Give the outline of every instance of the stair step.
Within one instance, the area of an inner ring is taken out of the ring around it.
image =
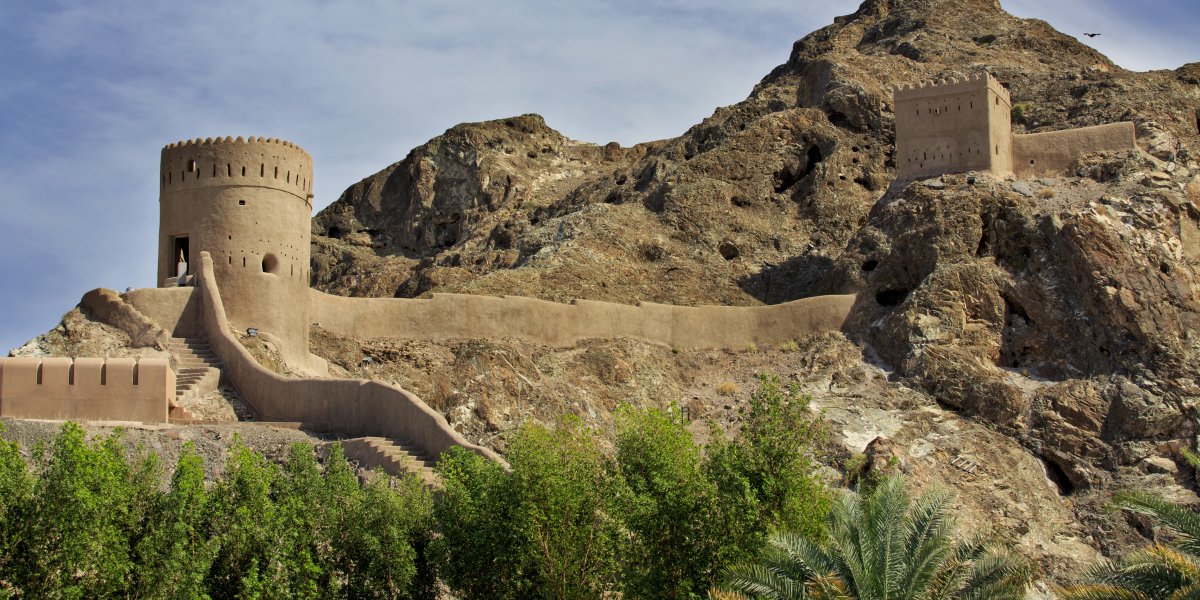
[[[429,460],[421,451],[405,441],[379,437],[365,437],[356,439],[345,440],[342,444],[348,458],[356,460],[365,468],[381,468],[390,475],[397,476],[403,473],[415,473],[427,487],[437,487],[440,483],[433,469],[433,461]]]

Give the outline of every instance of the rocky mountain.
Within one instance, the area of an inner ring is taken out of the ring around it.
[[[559,409],[600,417],[622,395],[695,404],[696,411],[729,415],[730,403],[713,392],[725,368],[732,378],[773,367],[803,382],[833,415],[849,450],[885,433],[901,458],[942,457],[912,470],[970,491],[936,468],[938,461],[999,464],[967,501],[983,523],[1004,514],[1008,534],[1022,539],[1055,578],[1077,570],[1088,558],[1081,549],[1121,550],[1120,535],[1137,535],[1126,522],[1098,511],[1107,490],[1126,485],[1150,486],[1193,501],[1194,478],[1178,451],[1195,445],[1199,370],[1200,266],[1200,62],[1171,71],[1130,72],[1042,21],[1013,18],[995,0],[866,0],[857,11],[795,42],[790,58],[765,77],[742,103],[720,109],[679,137],[626,148],[568,140],[535,115],[455,126],[392,165],[354,185],[314,219],[314,286],[338,294],[413,297],[436,291],[692,304],[750,305],[853,290],[860,295],[844,340],[825,340],[838,359],[772,354],[770,360],[712,353],[670,357],[651,349],[599,342],[570,355],[533,348],[391,346],[329,339],[322,353],[351,369],[363,353],[393,358],[391,376],[415,388],[484,442],[528,416],[546,418]],[[1139,152],[1085,156],[1063,176],[1022,182],[950,175],[920,182],[895,181],[892,85],[960,76],[988,70],[1011,90],[1015,130],[1034,132],[1120,121],[1136,123]],[[1016,454],[1038,461],[1058,491],[1050,494],[1002,469]],[[568,395],[521,387],[522,365],[495,359],[513,352]],[[949,415],[984,431],[957,441],[924,420],[930,414]],[[1072,514],[1061,528],[1032,524],[1040,514]]]

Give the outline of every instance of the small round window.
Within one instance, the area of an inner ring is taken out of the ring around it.
[[[267,254],[263,257],[262,264],[262,271],[266,273],[270,273],[274,274],[278,272],[279,266],[279,259],[273,254]]]

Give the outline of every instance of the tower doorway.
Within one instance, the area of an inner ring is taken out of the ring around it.
[[[191,263],[189,248],[189,237],[185,235],[183,236],[172,236],[173,246],[172,258],[173,262],[184,262],[189,264],[189,271]]]

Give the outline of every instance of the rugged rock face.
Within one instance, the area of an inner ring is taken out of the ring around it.
[[[1166,489],[1186,500],[1177,484],[1195,485],[1177,450],[1195,444],[1200,265],[1199,62],[1171,71],[1132,73],[1041,21],[1016,19],[993,0],[866,0],[857,11],[796,42],[788,61],[766,76],[743,103],[722,108],[678,138],[624,148],[569,141],[534,115],[454,127],[388,168],[353,186],[314,220],[314,285],[333,293],[412,297],[432,291],[519,294],[546,298],[736,304],[773,303],[821,293],[856,291],[861,295],[846,334],[872,362],[846,358],[841,382],[855,381],[882,364],[890,376],[885,397],[907,390],[994,431],[995,449],[963,448],[976,462],[1020,457],[1040,463],[1061,496],[1080,499],[1076,517],[1097,527],[1086,543],[1107,553],[1121,548],[1094,509],[1112,486],[1141,485]],[[895,182],[892,85],[989,70],[1012,91],[1014,128],[1034,132],[1127,120],[1135,122],[1141,150],[1130,155],[1089,155],[1059,178],[1015,182],[955,175],[919,182]],[[938,409],[877,399],[856,414],[831,381],[829,389],[813,388],[817,403],[839,412],[847,448],[860,451],[878,434],[888,436],[887,448],[935,479],[937,461],[921,467],[931,445],[947,438],[921,416]],[[501,398],[472,415],[472,395],[488,398],[487,392],[452,386],[437,404],[465,427],[500,432],[536,411]],[[610,363],[631,382],[653,380],[668,396],[687,395],[687,377],[671,370],[640,375],[630,351],[588,347],[588,368]],[[887,415],[920,425],[918,433],[872,430],[868,421]],[[611,399],[573,408],[548,398],[544,407],[603,414]],[[1049,556],[1083,556],[1056,541],[1033,543]],[[1013,516],[1013,528],[1025,518],[998,500],[973,500]],[[869,437],[850,435],[866,421]]]
[[[632,302],[754,304],[830,292],[861,291],[850,335],[943,405],[993,423],[1053,464],[1076,488],[1104,484],[1116,469],[1172,452],[1195,435],[1197,276],[1200,179],[1191,149],[1197,145],[1198,65],[1147,73],[1131,73],[1041,21],[1012,18],[993,0],[866,0],[857,12],[796,42],[789,60],[764,78],[744,102],[722,109],[678,138],[625,148],[568,141],[534,115],[454,127],[390,167],[352,187],[314,220],[314,285],[339,294],[415,296],[431,291],[522,294],[558,300],[580,297]],[[892,84],[965,75],[986,68],[1011,88],[1016,128],[1035,131],[1134,120],[1144,154],[1086,157],[1075,172],[1050,181],[1007,183],[981,176],[972,186],[960,175],[912,185],[894,182]]]

